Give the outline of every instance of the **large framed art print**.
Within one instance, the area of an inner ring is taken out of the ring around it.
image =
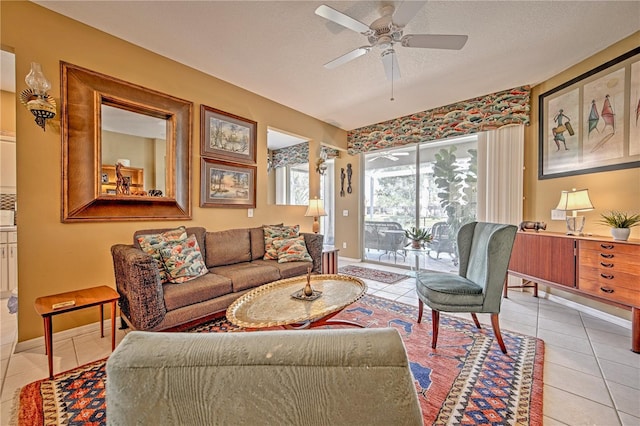
[[[256,159],[256,140],[257,122],[203,105],[201,105],[201,156],[231,161],[254,164]]]
[[[539,179],[545,179],[629,168],[640,167],[640,46],[539,96]]]
[[[201,157],[201,188],[200,207],[207,207],[256,208],[256,166],[238,164],[215,160]]]

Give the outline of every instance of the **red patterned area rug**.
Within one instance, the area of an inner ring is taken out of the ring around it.
[[[405,279],[409,277],[406,275],[390,272],[354,265],[347,265],[339,268],[339,273],[354,276],[359,278],[368,279],[385,283],[391,284]]]
[[[472,323],[442,314],[441,319],[440,334],[436,351],[430,348],[431,323],[424,319],[422,324],[416,324],[417,308],[373,296],[366,296],[335,317],[355,321],[370,328],[393,327],[400,332],[406,347],[422,411],[425,425],[542,425],[542,402],[544,345],[540,339],[505,331],[503,336],[509,355],[502,354],[490,330],[476,330]],[[53,380],[41,380],[23,387],[17,396],[14,423],[21,425],[106,425],[105,394],[105,359],[56,375]],[[195,332],[224,332],[237,328],[223,319],[195,328]]]

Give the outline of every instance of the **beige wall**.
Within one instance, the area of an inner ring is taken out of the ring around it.
[[[640,31],[600,52],[544,82],[532,88],[531,105],[532,117],[531,124],[525,131],[524,220],[543,221],[547,223],[547,231],[565,232],[566,228],[565,221],[551,221],[551,210],[557,205],[561,190],[588,188],[595,210],[583,213],[586,218],[585,232],[610,237],[610,231],[608,227],[599,224],[600,214],[606,210],[612,209],[632,211],[640,211],[640,168],[579,175],[554,179],[538,180],[538,96],[640,45]],[[628,312],[552,289],[551,292],[626,318],[630,317]],[[632,228],[631,238],[640,238],[640,227]]]
[[[199,225],[215,230],[277,222],[299,223],[303,231],[310,231],[313,219],[304,217],[305,206],[276,206],[267,204],[266,185],[266,126],[284,129],[310,138],[315,143],[324,142],[346,149],[346,132],[303,114],[74,21],[29,2],[4,2],[0,4],[2,44],[15,52],[17,76],[28,74],[30,62],[39,62],[52,85],[50,93],[60,105],[59,61],[64,61],[109,75],[193,102],[192,185],[193,220],[186,225]],[[27,110],[18,105],[16,116],[16,130],[19,140],[17,156],[20,211],[18,239],[19,251],[19,342],[43,335],[41,320],[32,307],[35,297],[103,284],[115,287],[110,249],[113,244],[131,241],[132,233],[138,229],[177,225],[181,222],[129,222],[66,224],[60,223],[61,195],[61,145],[59,115],[43,133]],[[209,208],[199,208],[199,104],[211,106],[258,122],[257,177],[257,205],[253,218],[248,218],[245,210]],[[54,332],[97,321],[97,310],[84,310],[56,317],[54,323]],[[317,174],[312,173],[312,186],[317,194],[318,183]],[[42,36],[34,36],[33,28],[39,28],[39,35],[46,34],[46,43],[42,43]],[[19,82],[18,90],[25,88]]]
[[[15,93],[4,91],[0,91],[0,130],[4,132],[14,133],[16,128],[16,110],[15,106],[16,98]]]

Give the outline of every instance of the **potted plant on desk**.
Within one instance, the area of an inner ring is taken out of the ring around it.
[[[630,214],[620,211],[613,210],[606,213],[602,213],[600,222],[611,227],[611,233],[615,241],[616,240],[624,241],[628,240],[630,232],[630,228],[640,224],[640,214]]]
[[[429,242],[432,237],[428,230],[414,227],[410,229],[404,230],[406,238],[411,239],[411,247],[417,249],[423,248],[425,242]]]

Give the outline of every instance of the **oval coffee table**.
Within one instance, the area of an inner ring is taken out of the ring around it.
[[[314,300],[303,300],[297,299],[291,296],[304,287],[307,281],[307,276],[302,276],[276,281],[259,287],[246,293],[234,302],[227,310],[227,319],[232,323],[242,328],[255,329],[282,326],[286,328],[301,329],[326,325],[347,325],[359,327],[364,327],[354,322],[331,319],[346,307],[362,297],[366,291],[366,284],[360,279],[344,275],[314,275],[310,277],[312,290],[322,292],[321,296]]]

